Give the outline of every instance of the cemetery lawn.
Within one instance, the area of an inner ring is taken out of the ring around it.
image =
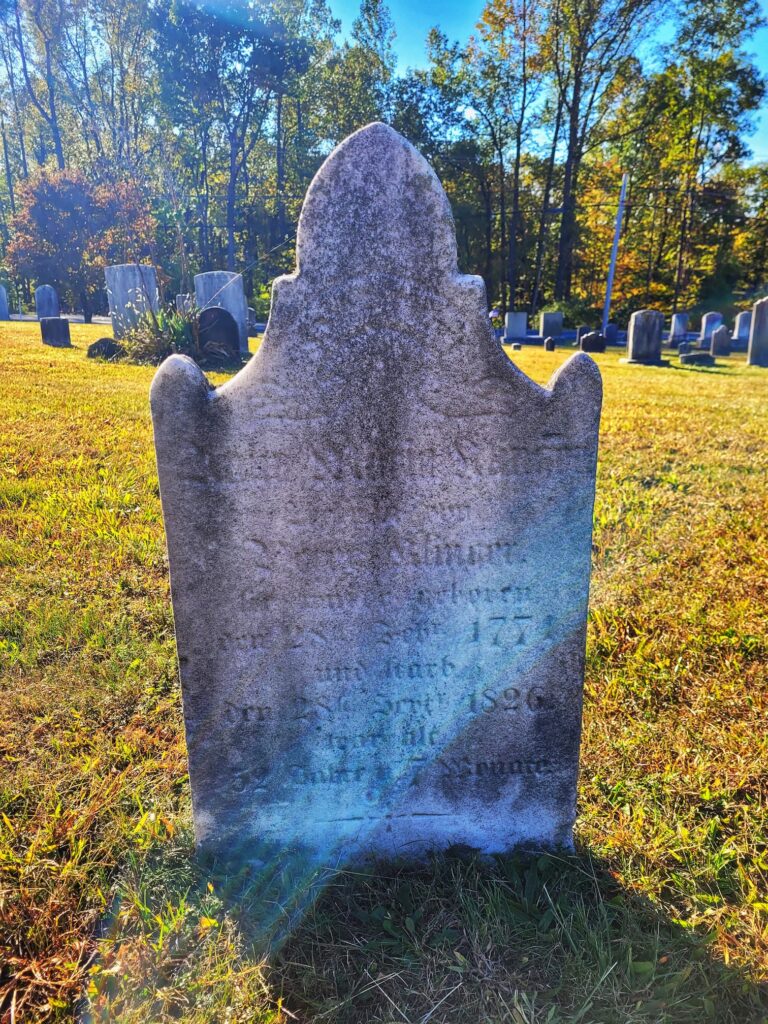
[[[768,371],[746,368],[743,355],[720,360],[717,369],[623,367],[616,352],[598,356],[606,392],[601,438],[576,855],[486,864],[447,858],[420,872],[389,868],[378,877],[353,872],[335,878],[289,942],[266,963],[253,948],[248,891],[194,860],[175,650],[147,396],[153,369],[88,361],[84,347],[105,329],[73,324],[73,350],[43,349],[37,323],[0,324],[0,375],[3,385],[0,530],[0,1021],[191,1022],[278,1024],[540,1024],[768,1022]],[[518,365],[542,384],[570,352],[516,351]]]

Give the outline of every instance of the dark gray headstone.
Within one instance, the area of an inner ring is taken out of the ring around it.
[[[699,347],[709,349],[713,332],[723,323],[723,317],[721,313],[717,312],[707,312],[702,318],[701,328],[699,338]]]
[[[747,364],[755,366],[768,367],[768,296],[757,301],[753,307],[748,351]]]
[[[715,359],[709,352],[705,352],[698,349],[691,349],[691,350],[680,353],[680,363],[684,365],[690,365],[711,366],[715,365]]]
[[[40,320],[41,334],[43,344],[55,347],[70,347],[71,345],[69,321],[65,318],[55,317],[45,317]]]
[[[217,307],[210,307],[201,311],[197,321],[198,337],[204,360],[207,364],[241,362],[240,340],[238,326],[228,310]]]
[[[540,328],[539,332],[540,336],[545,337],[550,336],[558,338],[562,335],[563,327],[563,316],[562,312],[542,312],[540,315]]]
[[[714,330],[711,337],[710,352],[713,356],[729,356],[731,353],[731,337],[728,328],[723,323]]]
[[[618,326],[613,323],[607,323],[605,331],[605,336],[607,344],[616,344],[618,340]]]
[[[600,332],[592,331],[581,336],[580,341],[580,347],[583,352],[600,353],[605,352],[606,348],[606,339]]]
[[[174,355],[160,366],[152,385],[151,400],[180,666],[196,837],[200,845],[285,875],[386,855],[416,857],[458,845],[489,853],[519,846],[570,847],[575,810],[600,389],[600,372],[586,354],[575,354],[542,389],[513,365],[493,337],[483,279],[459,274],[451,208],[436,175],[413,147],[390,128],[374,123],[351,136],[328,157],[308,190],[297,231],[297,272],[274,283],[271,317],[261,349],[235,378],[215,391],[192,360]]]
[[[544,341],[544,347],[546,351],[555,351],[556,347],[555,339],[551,337],[547,337]]]

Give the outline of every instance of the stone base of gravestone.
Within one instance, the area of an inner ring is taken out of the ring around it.
[[[121,358],[125,353],[124,347],[114,339],[110,337],[104,337],[89,345],[87,352],[87,358],[98,358],[108,361],[112,361]]]
[[[715,359],[710,353],[699,350],[681,351],[679,358],[680,363],[684,365],[712,366],[715,365]]]
[[[209,366],[241,363],[240,336],[238,326],[234,318],[227,310],[220,307],[210,307],[201,311],[197,319],[198,339],[201,352],[200,364]]]
[[[555,351],[556,345],[555,339],[551,337],[547,337],[544,341],[544,349],[547,351]]]
[[[606,339],[602,334],[596,331],[593,331],[581,336],[580,341],[580,347],[582,351],[593,353],[602,353],[606,351]]]
[[[40,320],[41,334],[43,344],[54,347],[71,347],[70,328],[69,320],[58,317],[45,317]]]

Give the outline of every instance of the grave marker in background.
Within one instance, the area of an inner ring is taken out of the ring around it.
[[[2,285],[0,285],[0,321],[6,321],[10,320],[8,301],[6,288]]]
[[[712,335],[717,328],[723,323],[723,316],[718,312],[707,312],[702,318],[699,340],[699,347],[709,349],[711,342]]]
[[[735,319],[734,330],[732,340],[733,347],[740,351],[745,351],[748,347],[752,317],[752,310],[746,310],[738,313]]]
[[[762,367],[768,367],[768,297],[756,301],[753,307],[748,351],[747,364]]]
[[[202,846],[298,880],[317,866],[359,862],[369,855],[421,855],[458,844],[490,853],[518,846],[570,847],[575,810],[594,486],[601,390],[600,374],[588,355],[576,353],[542,389],[517,369],[502,352],[490,327],[483,279],[459,275],[452,212],[436,175],[414,148],[390,128],[374,123],[351,136],[324,162],[306,196],[297,234],[297,271],[274,283],[270,321],[261,349],[232,381],[214,391],[191,359],[174,355],[161,366],[152,384],[151,405],[169,556],[197,841]]]
[[[681,340],[685,339],[687,334],[689,317],[687,313],[674,313],[671,318],[670,330],[668,339],[670,347],[677,347]]]
[[[238,329],[241,354],[247,355],[249,351],[248,344],[248,309],[241,275],[225,271],[214,271],[196,275],[194,281],[196,306],[202,310],[211,307],[219,307],[227,310],[233,318]]]
[[[662,330],[664,321],[663,314],[654,310],[641,310],[632,314],[630,321],[627,340],[627,357],[624,361],[628,363],[651,365],[661,365]]]
[[[528,318],[526,312],[508,312],[505,317],[504,339],[517,340],[524,339],[527,334],[527,324]]]
[[[114,337],[118,340],[122,338],[149,312],[157,313],[159,309],[159,297],[155,266],[134,263],[104,267],[107,293]]]
[[[41,336],[43,344],[54,347],[71,347],[70,330],[69,320],[65,318],[55,317],[44,317],[40,320]]]
[[[731,353],[731,335],[726,325],[722,324],[713,331],[711,341],[710,352],[712,356],[729,356]]]
[[[542,312],[540,315],[540,323],[539,334],[545,338],[549,336],[557,338],[562,335],[563,325],[563,316],[562,312]]]
[[[58,318],[60,314],[59,300],[56,290],[50,285],[45,284],[37,287],[35,290],[35,302],[36,314],[39,321],[45,318]]]

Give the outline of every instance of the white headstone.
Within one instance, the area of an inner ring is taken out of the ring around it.
[[[2,285],[0,285],[0,321],[6,321],[10,320],[8,301],[6,288]]]
[[[709,348],[713,331],[723,323],[723,316],[718,312],[707,312],[702,318],[701,329],[699,338],[700,346]]]
[[[748,351],[747,364],[762,367],[768,367],[768,296],[757,301],[753,307]]]
[[[147,312],[151,311],[157,313],[159,309],[159,298],[155,266],[134,263],[105,267],[105,274],[108,300],[114,338],[119,340],[138,323]]]
[[[562,312],[544,312],[540,314],[540,321],[539,334],[544,338],[549,337],[558,338],[562,335],[563,327],[563,316]]]
[[[527,324],[528,318],[526,312],[508,312],[505,316],[505,324],[504,335],[505,339],[514,340],[524,339],[527,334]]]
[[[671,318],[671,322],[669,336],[669,345],[676,345],[687,336],[689,315],[686,313],[674,313]]]
[[[49,284],[38,286],[35,290],[35,303],[37,319],[40,320],[44,318],[57,318],[60,314],[59,300],[56,290]]]
[[[650,365],[659,365],[661,361],[662,335],[664,320],[662,312],[652,310],[640,310],[631,315],[627,339],[627,355],[626,362]]]
[[[459,844],[489,853],[518,846],[569,847],[574,822],[601,380],[594,362],[582,352],[572,356],[543,389],[509,362],[492,333],[482,278],[459,275],[452,212],[436,175],[413,147],[390,128],[374,123],[351,136],[327,158],[307,193],[298,228],[296,272],[274,283],[271,317],[261,349],[235,378],[215,391],[192,360],[175,355],[162,364],[152,384],[151,403],[170,568],[197,841],[229,857],[300,875],[305,868],[361,861],[369,854],[417,856]]]
[[[752,310],[746,310],[738,313],[735,319],[734,330],[732,340],[735,347],[742,351],[746,350],[749,340],[752,318]]]
[[[226,309],[233,317],[238,328],[241,354],[248,354],[248,309],[243,284],[242,275],[225,271],[214,271],[196,275],[194,281],[196,306],[201,310],[214,306]]]

